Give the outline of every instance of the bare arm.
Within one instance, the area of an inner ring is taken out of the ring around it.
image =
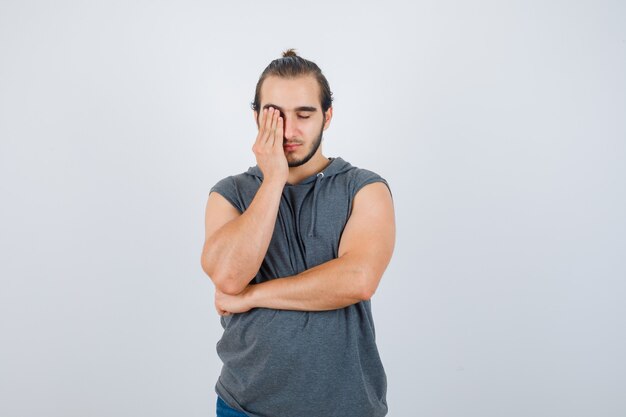
[[[289,310],[314,311],[331,310],[345,307],[371,298],[368,292],[363,269],[358,256],[345,255],[319,265],[294,276],[275,279],[258,284],[250,286],[251,304],[255,307],[260,307]]]
[[[271,109],[263,111],[256,141],[252,148],[264,178],[262,183],[249,207],[241,214],[223,197],[216,193],[210,193],[206,208],[205,223],[205,240],[201,257],[202,268],[213,281],[217,290],[227,294],[238,294],[242,292],[257,273],[264,258],[273,234],[283,188],[286,182],[289,171],[283,147],[283,125],[279,112]]]
[[[371,298],[375,292],[392,255],[395,242],[395,222],[392,198],[386,186],[380,182],[364,186],[355,196],[353,210],[341,238],[338,257],[294,276],[274,279],[260,284],[250,285],[240,294],[234,296],[216,292],[216,307],[220,310],[228,312],[244,312],[256,307],[292,310],[315,311],[338,309]]]
[[[201,259],[202,268],[212,280],[219,291],[229,294],[238,294],[245,288],[257,273],[267,251],[273,233],[284,183],[264,181],[260,187],[247,210],[241,214],[226,200],[220,195],[210,194],[207,204],[206,217],[207,232]],[[212,230],[217,219],[230,219],[216,230]],[[232,218],[225,214],[230,212],[237,215]]]

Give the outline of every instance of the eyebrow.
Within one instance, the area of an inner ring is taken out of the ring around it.
[[[317,111],[317,107],[307,106],[299,106],[294,109],[294,111],[298,111],[313,112]],[[272,107],[279,110],[279,111],[283,112],[285,111],[281,107],[274,104],[268,103],[263,106],[263,109],[268,109],[266,108]]]

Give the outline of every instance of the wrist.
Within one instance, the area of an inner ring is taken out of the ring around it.
[[[283,188],[288,180],[286,178],[278,177],[264,177],[262,184],[266,184],[270,186]]]
[[[260,284],[250,284],[246,289],[245,298],[245,302],[248,308],[251,309],[255,308],[260,307],[259,302],[259,294],[258,292]]]
[[[250,308],[274,308],[272,301],[278,294],[273,293],[275,285],[283,278],[276,278],[258,284],[250,285],[249,301],[253,307]]]

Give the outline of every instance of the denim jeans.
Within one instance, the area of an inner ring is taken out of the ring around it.
[[[248,417],[247,414],[241,412],[231,407],[217,395],[217,402],[216,407],[217,417]]]

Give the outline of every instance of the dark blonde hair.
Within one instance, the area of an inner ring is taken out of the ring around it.
[[[268,65],[262,73],[257,83],[255,93],[254,100],[251,104],[252,110],[259,111],[260,103],[260,93],[263,82],[269,76],[275,76],[285,78],[293,78],[301,76],[312,75],[315,77],[320,87],[320,100],[323,114],[332,106],[333,99],[329,84],[326,78],[322,73],[321,69],[313,62],[303,58],[297,55],[294,49],[289,49],[282,53],[282,57],[274,60]]]

